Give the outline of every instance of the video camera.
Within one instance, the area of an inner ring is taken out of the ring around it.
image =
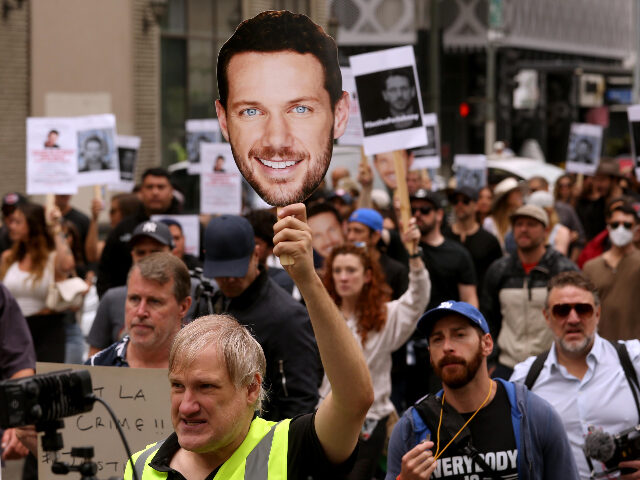
[[[90,374],[87,370],[74,371],[70,370],[65,370],[0,382],[0,427],[5,428],[18,427],[52,421],[92,410],[94,399]]]
[[[66,474],[70,472],[79,472],[84,480],[96,480],[97,465],[92,460],[94,453],[93,447],[71,448],[71,456],[82,459],[78,465],[57,461],[57,452],[63,449],[62,435],[57,430],[64,428],[63,418],[91,411],[96,401],[102,403],[114,419],[129,459],[132,454],[113,411],[105,402],[94,395],[90,373],[86,370],[73,371],[69,369],[0,382],[0,427],[4,429],[35,425],[36,431],[45,433],[42,437],[42,447],[44,451],[55,452],[55,460],[52,465],[52,471],[57,474]],[[133,477],[137,479],[136,471]]]
[[[583,448],[586,456],[602,462],[607,468],[606,472],[592,473],[592,478],[599,478],[620,470],[622,474],[634,473],[635,469],[619,469],[619,463],[623,461],[640,459],[640,425],[635,426],[622,431],[614,435],[592,426],[588,426],[588,433],[585,439],[585,444]]]

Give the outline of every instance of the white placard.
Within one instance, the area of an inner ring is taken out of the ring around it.
[[[202,143],[222,143],[222,138],[217,118],[212,119],[193,119],[187,120],[185,124],[186,136],[186,147],[189,164],[188,171],[191,175],[200,173],[200,149]]]
[[[359,146],[363,144],[363,133],[362,122],[358,100],[355,78],[350,67],[341,67],[342,79],[342,87],[349,95],[349,116],[345,132],[336,142],[340,145],[354,145]]]
[[[422,146],[427,144],[427,136],[422,120],[423,110],[413,48],[409,45],[350,57],[351,66],[355,79],[360,110],[362,117],[364,140],[364,151],[368,155]]]
[[[487,159],[485,155],[454,155],[454,168],[456,172],[456,184],[458,188],[463,186],[478,191],[487,185]]]
[[[141,141],[140,137],[116,135],[116,144],[118,152],[120,179],[119,183],[110,184],[108,189],[112,191],[128,192],[132,192],[135,186],[135,174],[139,150]]]
[[[202,143],[200,147],[200,213],[211,214],[227,214],[240,215],[242,207],[242,177],[233,158],[230,145],[222,144]]]
[[[172,215],[162,214],[160,215],[152,215],[151,219],[155,221],[160,221],[163,219],[170,219],[180,224],[185,240],[185,253],[199,257],[200,249],[200,227],[198,215]]]
[[[632,153],[634,161],[634,168],[636,176],[640,181],[640,105],[632,105],[634,106],[629,106],[627,111],[628,115],[631,141]]]
[[[103,114],[79,117],[75,117],[77,124],[78,172],[78,186],[99,185],[117,184],[120,180],[118,154],[116,143],[116,120],[113,114]]]
[[[80,370],[86,369],[90,372],[94,394],[107,402],[114,411],[122,428],[133,453],[143,449],[149,444],[167,438],[173,431],[170,412],[170,388],[166,369],[149,369],[106,367],[96,367],[38,362],[36,368],[38,373],[44,373],[67,369]],[[64,447],[60,455],[60,461],[73,462],[70,452],[72,447],[93,446],[95,454],[93,461],[98,464],[97,478],[122,477],[127,459],[126,453],[113,422],[103,405],[95,403],[92,411],[63,419],[66,427],[59,431],[63,436]],[[38,469],[38,480],[60,480],[61,476],[51,473],[52,454],[42,451],[40,438],[39,440]]]
[[[602,126],[589,124],[572,123],[570,133],[567,154],[566,171],[572,173],[576,173],[588,175],[593,175],[597,169],[600,159],[603,131]]]
[[[27,118],[26,127],[27,133],[26,160],[26,193],[30,195],[54,193],[55,194],[77,194],[77,141],[76,122],[71,118],[34,118]]]
[[[433,169],[440,168],[441,164],[439,130],[437,114],[433,113],[423,115],[423,122],[425,126],[427,138],[428,142],[426,146],[419,147],[410,150],[415,155],[410,170]]]

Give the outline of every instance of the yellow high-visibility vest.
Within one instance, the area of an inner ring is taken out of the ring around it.
[[[252,422],[247,435],[241,445],[221,467],[215,476],[213,480],[287,480],[287,474],[288,435],[290,420],[284,420],[278,423],[266,421],[260,418],[255,418]],[[166,480],[168,472],[160,472],[154,469],[149,465],[164,441],[149,445],[143,450],[132,455],[132,462],[127,463],[123,480],[134,480],[131,464],[133,462],[134,468],[138,474],[139,480]]]

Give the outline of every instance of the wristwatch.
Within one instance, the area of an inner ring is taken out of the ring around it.
[[[409,255],[410,260],[411,259],[421,257],[423,253],[423,250],[421,246],[418,246],[415,252],[415,253]]]

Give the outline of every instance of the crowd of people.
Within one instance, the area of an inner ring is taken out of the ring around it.
[[[638,423],[633,388],[616,354],[616,341],[623,340],[634,370],[640,372],[640,348],[634,289],[639,272],[637,193],[622,186],[626,177],[604,167],[578,189],[572,174],[559,177],[551,194],[547,180],[537,176],[524,183],[509,177],[489,190],[491,209],[483,221],[478,208],[480,192],[464,187],[435,192],[420,180],[410,189],[411,221],[404,229],[394,205],[373,202],[371,168],[362,166],[356,179],[340,170],[311,197],[304,208],[312,253],[312,266],[361,352],[372,381],[373,404],[366,410],[349,478],[358,479],[412,477],[428,471],[435,479],[444,476],[457,452],[433,462],[432,441],[416,442],[416,435],[438,431],[438,401],[468,420],[478,398],[497,408],[478,413],[470,428],[473,447],[483,454],[485,466],[473,464],[468,471],[487,466],[487,452],[504,453],[506,460],[499,469],[503,479],[522,468],[520,456],[527,444],[541,441],[542,432],[564,425],[569,439],[555,433],[553,478],[570,478],[573,467],[586,479],[594,467],[581,451],[587,426],[596,425],[614,434]],[[169,367],[171,347],[177,334],[201,318],[230,318],[249,328],[267,360],[260,387],[269,394],[261,400],[261,418],[274,422],[314,411],[334,390],[320,360],[319,347],[302,290],[274,254],[273,228],[279,220],[273,211],[245,209],[245,215],[202,218],[202,254],[185,256],[183,228],[175,220],[151,220],[150,215],[180,212],[168,172],[155,167],[144,173],[137,194],[117,195],[110,204],[111,230],[102,246],[96,232],[100,201],[87,206],[92,219],[70,206],[70,196],[57,196],[48,209],[15,192],[3,195],[2,259],[0,266],[3,288],[3,378],[33,374],[36,361],[73,362],[93,365],[140,368]],[[85,337],[76,333],[80,311],[76,308],[57,310],[47,303],[52,284],[79,275],[90,285],[103,285],[90,333]],[[519,405],[519,397],[527,405],[512,432],[505,429],[498,442],[483,444],[503,414],[497,405]],[[25,434],[8,430],[3,437],[4,459],[18,458],[27,452],[18,439]],[[525,384],[556,408],[548,411],[521,388],[508,381]],[[508,221],[500,238],[489,230],[499,225],[506,211]],[[557,244],[558,226],[566,230],[566,245]],[[480,343],[475,355],[470,347],[475,329]],[[541,358],[533,382],[527,377],[537,358]],[[202,280],[212,285],[208,294],[198,295]],[[435,344],[442,348],[440,361],[435,355]],[[528,453],[532,463],[543,453]],[[447,429],[439,441],[454,437]],[[593,217],[599,208],[604,218]]]
[[[572,479],[609,469],[627,480],[640,477],[640,454],[593,460],[582,449],[591,426],[613,435],[639,424],[640,325],[635,316],[640,309],[632,289],[640,283],[640,232],[636,207],[640,194],[615,161],[603,158],[594,177],[560,176],[553,185],[541,176],[522,181],[510,177],[478,191],[460,185],[436,192],[426,172],[408,173],[409,206],[395,199],[392,191],[373,190],[373,167],[363,161],[353,178],[347,169],[334,169],[307,200],[275,211],[244,208],[244,215],[201,216],[201,250],[196,256],[184,253],[185,231],[176,220],[155,220],[154,215],[181,213],[181,203],[166,169],[152,168],[142,173],[136,193],[111,198],[109,231],[101,240],[97,222],[104,204],[97,199],[83,208],[91,217],[72,207],[69,195],[58,195],[46,208],[15,192],[3,195],[0,237],[0,370],[5,380],[34,374],[36,360],[128,368],[167,368],[174,434],[135,454],[124,471],[125,479],[183,478],[420,479],[435,478]],[[244,23],[233,35],[250,43],[246,50],[266,63],[300,61],[322,71],[324,56],[291,50],[291,18],[280,12],[269,12]],[[23,478],[35,478],[34,456],[38,451],[32,427],[5,430],[2,438],[3,460],[28,456]],[[80,299],[95,284],[100,300],[87,337],[77,329],[83,304],[60,300],[63,283],[78,276],[87,283],[71,297]],[[249,106],[236,117],[228,88],[216,106],[226,136],[260,110]],[[321,95],[310,100],[323,115],[322,127],[331,130],[332,106],[340,104],[338,124],[344,129],[344,96],[338,88],[331,100],[320,84]],[[243,51],[222,50],[228,64],[220,73],[242,76],[255,67]],[[252,155],[246,174],[262,177],[276,155],[266,146]],[[283,45],[255,53],[254,23]],[[325,43],[328,37],[309,21],[300,34]],[[312,109],[298,105],[285,111],[305,119]],[[271,126],[266,136],[272,144],[284,138]],[[375,168],[389,162],[383,153],[372,160]],[[285,87],[296,76],[284,68]],[[410,208],[409,221],[401,222],[403,207]],[[276,201],[288,191],[269,192]],[[388,182],[398,184],[394,174],[386,172]],[[411,153],[400,152],[410,165]]]

